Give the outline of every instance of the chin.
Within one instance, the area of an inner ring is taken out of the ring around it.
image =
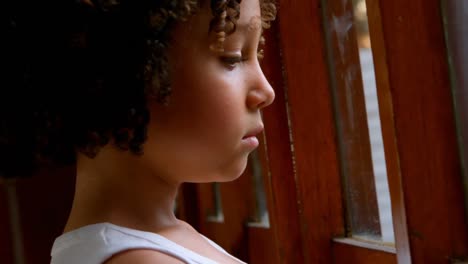
[[[214,170],[211,169],[213,168],[211,165],[210,171],[206,171],[206,167],[204,172],[198,171],[200,172],[194,175],[203,175],[205,176],[195,179],[191,179],[190,183],[191,182],[198,183],[222,182],[228,182],[233,181],[239,178],[243,174],[247,167],[248,161],[247,157],[236,161],[225,162],[223,165],[219,166]]]
[[[217,182],[221,183],[226,182],[230,182],[235,180],[239,178],[242,174],[242,173],[243,172],[234,174],[230,173],[224,173],[212,173],[211,176],[207,177],[203,179],[199,179],[187,181],[187,182],[198,183],[212,183]]]
[[[246,159],[241,162],[237,164],[232,164],[232,166],[224,171],[224,173],[220,173],[217,178],[219,179],[218,182],[226,182],[233,181],[237,179],[243,174],[246,169],[247,165],[247,159]]]

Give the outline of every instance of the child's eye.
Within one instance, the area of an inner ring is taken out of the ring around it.
[[[222,63],[226,65],[229,69],[234,69],[237,65],[238,64],[244,61],[242,57],[240,56],[224,56],[226,57],[221,57],[221,59]]]

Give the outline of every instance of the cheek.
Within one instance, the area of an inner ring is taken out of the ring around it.
[[[204,117],[202,110],[197,113],[190,113],[190,116],[180,116],[165,124],[154,125],[150,132],[150,152],[145,152],[149,154],[147,162],[152,167],[154,171],[162,171],[177,181],[199,182],[222,181],[229,181],[235,179],[244,171],[247,160],[247,153],[240,148],[241,137],[241,133],[237,133],[238,127],[234,120],[224,118],[228,115],[221,113],[212,113],[210,117]]]
[[[244,101],[239,81],[231,76],[220,74],[216,74],[216,71],[220,72],[218,68],[210,69],[205,68],[202,72],[198,68],[189,74],[185,74],[173,82],[173,98],[174,108],[173,114],[178,121],[179,119],[181,126],[198,134],[197,136],[204,138],[208,137],[214,140],[217,138],[224,138],[235,133],[239,133],[242,117],[245,113]]]
[[[232,96],[228,97],[219,93],[208,92],[198,94],[188,98],[174,116],[174,125],[178,127],[179,132],[182,133],[180,137],[188,140],[194,143],[198,143],[211,148],[217,148],[227,144],[231,144],[242,134],[241,119],[241,111],[238,100]],[[219,88],[224,89],[227,87],[212,87],[216,89]]]
[[[172,70],[174,74],[172,80],[172,93],[169,99],[169,105],[165,107],[156,104],[152,109],[152,124],[153,128],[150,137],[154,137],[153,152],[153,158],[160,157],[157,163],[162,162],[161,166],[172,167],[166,164],[172,164],[173,170],[177,170],[177,174],[189,175],[210,175],[218,178],[226,174],[230,178],[239,176],[245,167],[247,152],[241,149],[241,140],[245,130],[247,114],[240,76],[236,76],[236,72],[227,72],[217,60],[210,57],[204,57],[198,53],[191,53],[189,49],[180,51],[185,59],[183,64],[176,64]]]
[[[202,166],[204,170],[217,166],[225,166],[240,156],[239,146],[244,130],[242,123],[243,110],[240,95],[236,91],[235,86],[222,80],[210,78],[186,78],[173,83],[173,92],[171,96],[170,105],[166,107],[156,106],[152,113],[154,117],[154,128],[152,134],[159,144],[165,151],[167,157],[172,156],[181,164],[189,168],[200,170]]]

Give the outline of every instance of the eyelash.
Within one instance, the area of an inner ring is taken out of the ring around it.
[[[225,57],[221,57],[221,59],[222,63],[226,65],[229,69],[234,69],[237,65],[238,64],[243,62],[247,60],[239,56],[223,56]]]
[[[233,69],[239,64],[249,60],[250,59],[244,58],[243,58],[240,56],[225,56],[221,57],[221,62],[227,66],[225,67],[227,67],[232,70]],[[263,50],[259,50],[256,55],[256,59],[260,61],[262,58],[263,60]]]

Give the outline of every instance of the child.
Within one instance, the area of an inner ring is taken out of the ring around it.
[[[275,6],[265,0],[177,0],[114,0],[57,1],[53,11],[50,1],[32,1],[27,10],[11,3],[7,46],[10,50],[6,62],[9,66],[7,80],[14,88],[3,103],[0,136],[2,156],[32,161],[29,167],[14,163],[2,164],[3,176],[18,175],[14,167],[33,168],[45,162],[60,164],[76,162],[76,190],[70,215],[63,234],[56,239],[51,252],[53,264],[97,263],[242,263],[174,215],[173,210],[177,190],[182,182],[219,182],[232,181],[241,175],[246,166],[248,154],[258,146],[257,136],[263,129],[260,110],[274,101],[274,92],[262,72],[257,57],[262,31],[275,16]],[[11,114],[19,99],[23,108]]]

